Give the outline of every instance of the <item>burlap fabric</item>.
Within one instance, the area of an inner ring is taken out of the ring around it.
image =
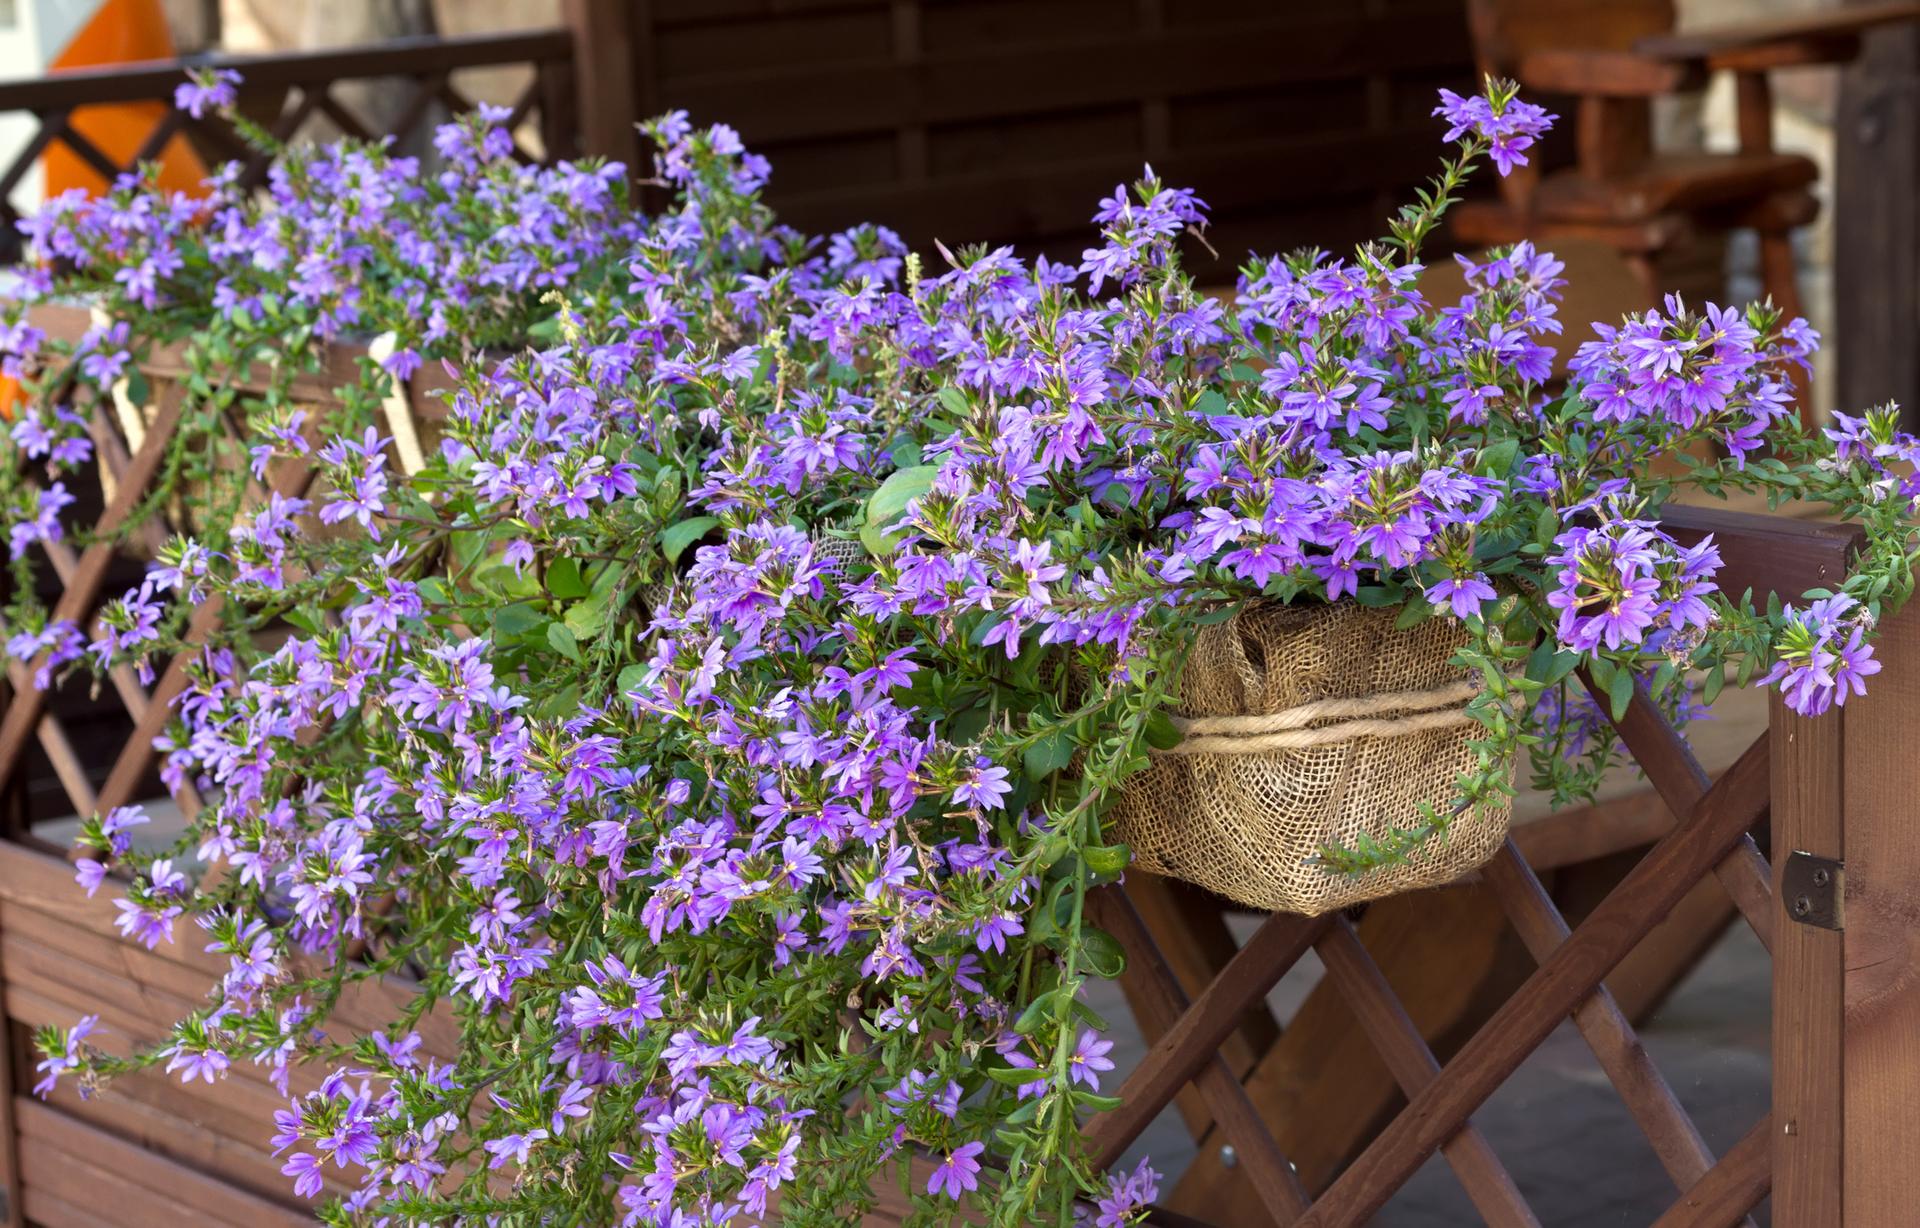
[[[1184,741],[1127,782],[1110,815],[1115,837],[1131,846],[1137,867],[1200,885],[1249,907],[1314,915],[1373,899],[1454,881],[1484,863],[1498,848],[1507,830],[1508,811],[1465,813],[1402,863],[1354,876],[1335,874],[1308,862],[1325,843],[1352,847],[1359,838],[1417,824],[1422,801],[1445,809],[1455,796],[1454,779],[1475,764],[1469,744],[1479,726],[1463,711],[1475,688],[1468,672],[1447,663],[1463,637],[1451,619],[1429,618],[1404,631],[1394,628],[1397,612],[1341,602],[1330,605],[1254,604],[1225,622],[1202,628],[1183,672],[1178,720]]]

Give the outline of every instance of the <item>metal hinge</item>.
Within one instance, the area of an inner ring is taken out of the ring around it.
[[[1803,924],[1836,931],[1844,930],[1844,862],[1795,850],[1788,858],[1782,872],[1782,899],[1789,918]]]

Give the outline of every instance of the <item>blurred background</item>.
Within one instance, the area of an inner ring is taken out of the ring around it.
[[[700,122],[727,121],[774,164],[770,199],[792,225],[822,233],[869,219],[895,228],[916,246],[983,240],[1077,258],[1095,200],[1149,161],[1168,181],[1193,186],[1214,206],[1213,254],[1193,253],[1208,281],[1227,286],[1243,256],[1315,244],[1337,253],[1371,235],[1438,163],[1435,90],[1471,88],[1479,68],[1510,73],[1572,53],[1658,47],[1667,77],[1642,81],[1635,65],[1584,61],[1545,80],[1583,89],[1559,95],[1527,83],[1564,117],[1543,154],[1548,168],[1606,184],[1605,220],[1549,218],[1564,192],[1533,222],[1484,218],[1441,239],[1460,247],[1532,233],[1567,258],[1574,292],[1563,314],[1575,342],[1589,319],[1612,318],[1673,289],[1694,300],[1756,297],[1769,289],[1760,243],[1740,222],[1763,203],[1785,218],[1801,309],[1830,341],[1812,389],[1820,410],[1920,399],[1920,359],[1912,342],[1920,284],[1913,202],[1920,188],[1919,43],[1912,6],[1846,5],[1837,0],[1367,0],[1335,7],[1304,0],[201,0],[0,0],[0,79],[175,56],[285,56],[378,44],[423,47],[561,28],[579,40],[564,76],[579,97],[567,116],[523,106],[524,144],[537,155],[589,151],[635,156],[629,119],[683,106]],[[322,139],[359,125],[421,153],[449,98],[416,99],[420,72],[356,79],[335,63],[323,103],[301,118],[299,136]],[[438,73],[459,98],[513,105],[531,91],[553,98],[507,40]],[[4,182],[10,207],[27,210],[46,189],[102,180],[90,162],[55,141]],[[120,121],[73,108],[73,123],[119,164],[147,142],[165,103],[123,104]],[[173,180],[186,184],[226,153],[192,130],[161,146]],[[49,107],[0,106],[0,159],[29,150]],[[1729,162],[1750,145],[1743,79],[1761,80],[1771,163]],[[250,96],[255,115],[283,118],[301,94],[287,86]],[[1733,30],[1751,37],[1684,48],[1688,33]]]

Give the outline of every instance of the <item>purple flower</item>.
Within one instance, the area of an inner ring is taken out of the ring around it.
[[[284,1174],[294,1178],[294,1191],[297,1197],[304,1199],[314,1199],[320,1195],[324,1187],[324,1174],[323,1161],[310,1153],[301,1152],[291,1155],[280,1171]]]
[[[928,1194],[944,1193],[951,1199],[957,1201],[966,1193],[978,1189],[978,1177],[981,1167],[975,1158],[985,1150],[984,1144],[976,1141],[964,1144],[951,1152],[931,1174],[926,1188]]]
[[[963,779],[953,789],[954,800],[959,803],[989,809],[1000,809],[1011,790],[1009,769],[994,764],[984,757],[979,757]]]
[[[1424,593],[1426,600],[1436,606],[1448,606],[1456,618],[1465,619],[1478,616],[1485,602],[1495,599],[1497,593],[1483,575],[1476,574],[1467,576],[1450,576],[1428,587]]]
[[[233,105],[237,96],[236,88],[241,80],[240,73],[225,69],[196,69],[189,69],[189,81],[176,87],[174,98],[175,107],[190,114],[194,119],[200,119],[208,109],[223,109]]]
[[[1074,1051],[1069,1057],[1069,1075],[1072,1080],[1082,1083],[1097,1091],[1099,1087],[1099,1074],[1115,1069],[1114,1064],[1106,1055],[1113,1049],[1113,1042],[1101,1039],[1098,1034],[1090,1031],[1082,1031],[1077,1039]]]

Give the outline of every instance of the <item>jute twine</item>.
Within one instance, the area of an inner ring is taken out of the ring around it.
[[[1450,620],[1429,619],[1403,631],[1393,626],[1398,613],[1345,602],[1328,605],[1255,604],[1225,622],[1201,629],[1183,674],[1177,725],[1184,739],[1127,782],[1110,815],[1116,837],[1131,845],[1139,868],[1193,882],[1250,907],[1312,915],[1455,880],[1483,864],[1498,848],[1508,827],[1506,810],[1466,812],[1402,863],[1354,876],[1333,874],[1309,862],[1324,844],[1346,845],[1418,823],[1423,801],[1444,810],[1453,802],[1455,778],[1474,767],[1472,717],[1465,712],[1478,680],[1448,661],[1464,637]]]

